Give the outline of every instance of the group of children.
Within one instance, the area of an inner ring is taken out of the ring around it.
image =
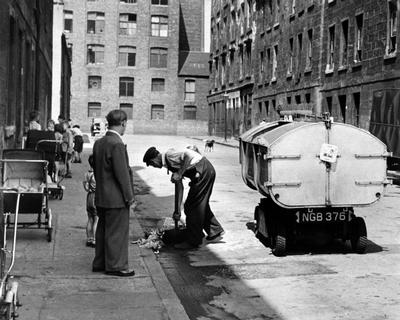
[[[56,162],[54,178],[55,182],[59,181],[58,180],[59,172],[64,164],[66,171],[64,177],[67,178],[72,178],[71,167],[71,163],[81,163],[81,155],[83,148],[83,136],[79,125],[74,125],[71,129],[70,120],[66,120],[59,116],[58,123],[51,119],[47,121],[47,130],[55,132],[56,141],[60,141],[60,145],[59,152],[57,152],[55,162]]]
[[[73,125],[71,129],[71,119],[67,120],[60,116],[58,118],[58,123],[51,119],[48,120],[46,130],[54,132],[56,140],[60,142],[60,146],[59,150],[56,154],[55,162],[54,175],[52,178],[54,182],[58,182],[60,170],[65,164],[65,178],[72,178],[71,169],[71,163],[82,163],[81,155],[84,141],[82,132],[79,125]],[[95,236],[98,218],[94,199],[96,184],[93,171],[93,156],[91,155],[88,160],[90,167],[84,178],[83,185],[84,188],[87,193],[86,208],[88,219],[86,229],[87,238],[86,245],[90,247],[95,247]],[[35,110],[29,113],[29,126],[28,130],[41,130],[40,119],[40,115],[38,111]]]

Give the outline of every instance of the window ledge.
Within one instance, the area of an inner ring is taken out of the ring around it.
[[[298,12],[298,17],[301,17],[304,13],[304,9],[302,9],[302,10]]]
[[[271,78],[271,82],[270,80],[271,83],[276,83],[277,82],[277,78],[275,77]]]
[[[312,72],[312,68],[310,67],[308,67],[304,69],[304,75],[309,74]]]
[[[327,65],[325,70],[325,74],[328,75],[333,74],[334,70],[334,66],[333,65],[331,66]]]
[[[266,33],[270,33],[272,30],[271,26],[270,28],[269,26],[266,30]]]
[[[288,80],[292,79],[293,75],[293,73],[291,72],[287,72],[286,77],[287,81]]]
[[[344,66],[340,66],[338,69],[338,71],[339,73],[347,71],[348,67],[347,65],[342,65]]]
[[[278,21],[277,24],[276,22],[273,26],[274,29],[278,29],[280,25]]]
[[[356,70],[361,68],[362,66],[362,61],[359,61],[355,60],[353,65],[352,66],[352,70]]]
[[[293,21],[295,19],[296,15],[297,14],[293,13],[289,15],[289,21]]]
[[[397,51],[396,51],[389,53],[385,53],[384,58],[384,60],[387,60],[385,61],[396,58],[397,54]]]

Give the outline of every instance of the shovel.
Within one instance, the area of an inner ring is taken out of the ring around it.
[[[180,219],[180,204],[181,188],[181,184],[177,183],[175,183],[175,198],[174,215],[173,215],[175,226],[175,238],[178,238],[179,228],[178,224]],[[178,215],[177,213],[179,213],[179,217]]]

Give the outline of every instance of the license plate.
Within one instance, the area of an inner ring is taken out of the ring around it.
[[[305,223],[326,222],[343,222],[351,220],[351,211],[347,209],[334,210],[330,211],[321,211],[309,209],[308,211],[296,211],[296,219],[297,223]]]

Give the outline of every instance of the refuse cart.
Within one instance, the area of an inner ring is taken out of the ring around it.
[[[358,253],[364,253],[367,245],[367,231],[364,219],[355,215],[353,208],[372,204],[381,198],[389,181],[386,176],[387,167],[386,159],[389,155],[385,144],[367,131],[347,124],[333,122],[331,118],[326,117],[324,121],[278,121],[259,125],[240,136],[240,158],[242,178],[246,185],[260,193],[263,197],[255,208],[254,217],[256,224],[256,236],[269,246],[277,257],[285,255],[288,244],[293,243],[302,236],[313,236],[322,232],[330,237],[350,241],[352,250]]]

